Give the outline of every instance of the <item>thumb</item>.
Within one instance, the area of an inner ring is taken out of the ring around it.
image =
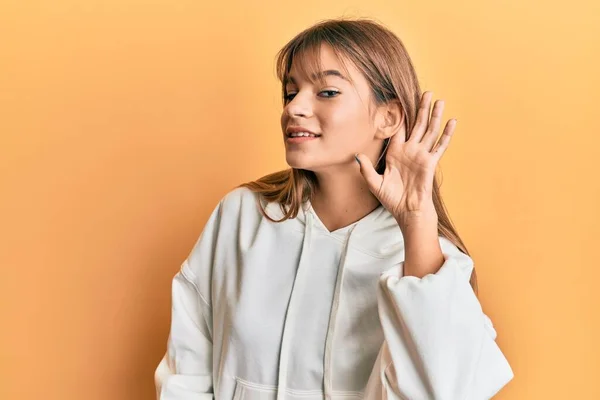
[[[382,182],[383,178],[375,169],[370,159],[365,155],[360,153],[356,153],[355,158],[359,165],[361,174],[367,183],[369,187],[373,194],[377,195]]]

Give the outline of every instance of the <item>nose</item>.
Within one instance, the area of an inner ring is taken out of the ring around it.
[[[286,108],[286,113],[291,117],[296,117],[300,116],[305,117],[310,117],[312,114],[312,106],[307,96],[302,97],[299,93],[296,93],[292,99],[288,103],[285,108]]]

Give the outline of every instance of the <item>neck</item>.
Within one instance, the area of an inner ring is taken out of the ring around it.
[[[334,170],[315,172],[318,184],[311,200],[312,207],[329,231],[333,231],[349,225],[363,218],[375,209],[380,204],[377,198],[371,193],[358,168],[351,168],[345,167]]]

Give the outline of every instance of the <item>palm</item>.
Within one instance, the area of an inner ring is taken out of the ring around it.
[[[429,115],[431,100],[431,92],[424,92],[416,123],[407,142],[403,133],[396,134],[391,138],[386,156],[386,168],[383,175],[378,174],[369,162],[363,163],[365,156],[361,157],[362,171],[370,189],[386,209],[396,216],[400,216],[409,213],[418,213],[425,207],[431,205],[432,201],[433,182],[436,166],[448,145],[455,126],[455,120],[451,120],[446,126],[440,139],[436,144],[443,107],[443,101],[437,101],[429,121]]]

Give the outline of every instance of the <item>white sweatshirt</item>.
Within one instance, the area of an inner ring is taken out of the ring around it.
[[[400,399],[472,400],[489,399],[513,378],[513,371],[495,341],[496,333],[491,321],[484,313],[469,283],[474,261],[444,237],[439,237],[445,260],[439,272],[420,278],[403,275],[404,250],[401,230],[393,216],[382,206],[352,225],[329,232],[307,202],[296,218],[279,223],[271,222],[260,213],[256,194],[245,188],[237,188],[227,194],[213,211],[198,240],[172,281],[172,314],[166,354],[157,367],[154,376],[158,400],[309,400]],[[276,220],[283,215],[277,203],[269,203],[265,209]]]

